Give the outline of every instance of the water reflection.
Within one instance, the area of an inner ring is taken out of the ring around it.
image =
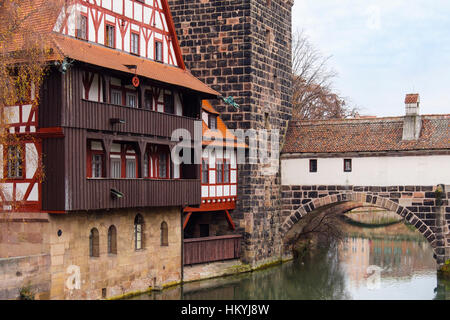
[[[436,266],[430,246],[417,234],[402,224],[384,227],[383,230],[367,230],[350,227],[346,230],[348,236],[342,244],[323,250],[316,250],[301,261],[297,260],[256,272],[190,283],[159,292],[154,292],[149,295],[142,295],[133,299],[186,299],[193,300],[272,299],[326,300],[353,299],[450,299],[450,281],[437,280]]]

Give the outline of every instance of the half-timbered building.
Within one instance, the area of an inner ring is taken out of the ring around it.
[[[194,137],[195,122],[202,117],[201,99],[215,98],[218,94],[193,76],[184,65],[167,0],[67,0],[58,16],[48,21],[52,36],[48,40],[53,59],[49,62],[48,73],[41,87],[39,104],[23,103],[7,108],[10,134],[29,135],[30,140],[21,139],[21,147],[0,147],[0,157],[6,160],[0,171],[3,184],[0,194],[3,212],[13,211],[19,218],[9,223],[29,222],[24,231],[27,239],[3,239],[0,248],[1,257],[30,257],[24,264],[38,264],[38,274],[48,274],[44,280],[37,274],[28,274],[18,282],[39,277],[41,283],[38,292],[45,298],[103,298],[151,288],[158,288],[181,281],[182,259],[182,228],[183,208],[200,206],[202,190],[199,164],[173,165],[171,151],[176,142],[170,141],[174,129],[185,129]],[[235,200],[236,191],[229,182],[228,198]],[[37,6],[42,5],[42,0],[35,0]],[[45,177],[40,179],[41,166]]]
[[[183,224],[184,236],[184,265],[190,265],[232,259],[236,259],[240,257],[241,234],[235,233],[235,224],[232,217],[232,213],[236,207],[238,178],[237,171],[238,150],[243,151],[247,146],[228,130],[220,115],[208,101],[204,100],[202,104],[202,129],[203,135],[202,144],[203,148],[201,170],[201,205],[197,207],[188,206],[184,208],[185,215]]]

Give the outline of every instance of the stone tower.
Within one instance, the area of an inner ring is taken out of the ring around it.
[[[225,97],[232,96],[240,106],[239,110],[218,100],[211,102],[220,113],[222,118],[230,129],[279,130],[280,151],[291,114],[291,8],[294,0],[235,0],[231,1],[215,0],[169,0],[170,7],[186,66],[192,73]],[[281,241],[277,232],[281,222],[281,190],[279,168],[275,173],[267,175],[263,173],[265,165],[261,163],[251,164],[247,160],[245,164],[239,165],[237,210],[232,214],[238,229],[244,236],[242,261],[255,266],[281,259]]]

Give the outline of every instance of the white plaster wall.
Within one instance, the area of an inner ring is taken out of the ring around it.
[[[343,172],[343,158],[327,158],[281,159],[281,177],[283,185],[346,185],[379,186],[404,185],[425,185],[450,184],[450,155],[436,155],[434,156],[413,156],[391,157],[370,157],[352,158],[352,172]],[[309,172],[309,159],[317,159],[317,172],[313,173]]]
[[[156,12],[154,22],[150,23],[153,9],[135,1],[125,0],[125,10],[123,13],[123,1],[119,0],[105,0],[96,4],[117,14],[115,15],[105,13],[101,20],[99,25],[97,42],[103,45],[105,44],[105,20],[115,25],[116,37],[116,49],[130,53],[130,34],[131,30],[140,31],[139,25],[142,21],[149,26],[158,28],[163,32],[167,32],[168,28],[167,17],[162,13]],[[71,36],[75,36],[76,23],[79,12],[87,13],[88,33],[88,40],[95,43],[95,29],[93,21],[93,16],[89,14],[90,10],[83,4],[78,4],[73,6],[69,6],[68,15],[68,29],[67,34]],[[175,51],[172,42],[168,42],[159,31],[152,33],[148,46],[148,54],[147,58],[154,59],[154,37],[163,41],[163,53],[164,63],[169,63],[169,50],[175,61]],[[137,23],[129,25],[124,36],[124,46],[122,49],[122,38],[116,17],[120,19],[122,15]],[[59,32],[65,16],[64,9],[62,9],[53,30]],[[140,55],[145,57],[146,53],[145,47],[147,45],[142,33],[140,32]],[[162,8],[160,1],[157,1],[159,8]],[[174,61],[170,63],[176,66],[178,62]],[[148,5],[153,6],[153,0]],[[101,18],[100,11],[97,16]],[[93,13],[97,12],[94,9]]]

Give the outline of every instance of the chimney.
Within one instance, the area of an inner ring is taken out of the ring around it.
[[[403,133],[402,140],[418,140],[420,135],[422,120],[421,122],[421,117],[419,114],[419,109],[420,99],[419,94],[407,94],[405,98],[405,114],[403,126]]]

